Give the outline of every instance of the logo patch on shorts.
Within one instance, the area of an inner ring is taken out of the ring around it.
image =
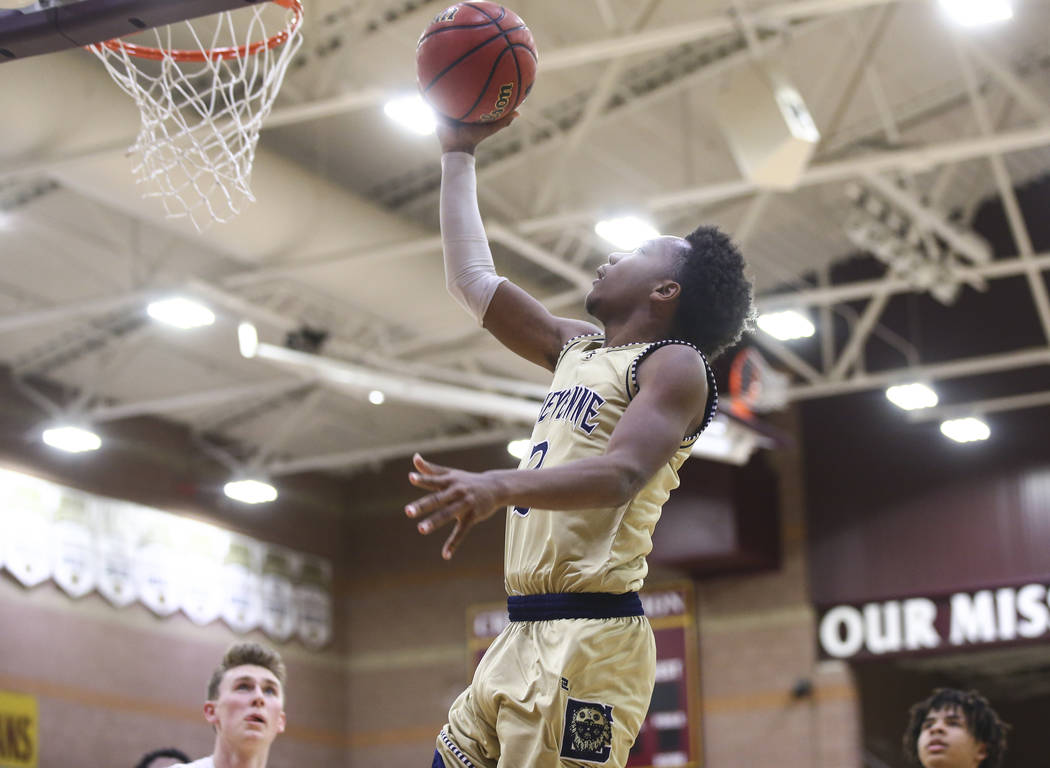
[[[604,764],[610,758],[612,735],[612,706],[568,698],[565,715],[565,725],[560,756],[567,758]]]

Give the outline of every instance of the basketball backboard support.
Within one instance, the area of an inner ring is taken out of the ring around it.
[[[84,46],[177,22],[263,3],[269,0],[76,0],[61,2],[54,0],[40,0],[22,7],[11,8],[8,1],[0,11],[0,62],[4,62]]]

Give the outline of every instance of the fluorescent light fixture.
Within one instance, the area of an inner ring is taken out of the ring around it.
[[[420,135],[429,135],[435,133],[436,121],[433,111],[419,95],[415,95],[396,98],[389,101],[384,105],[384,111],[387,116],[404,128]]]
[[[1009,20],[1013,15],[1011,0],[941,0],[940,5],[954,21],[962,26],[973,27]]]
[[[155,301],[148,305],[147,312],[154,319],[184,330],[210,325],[214,323],[215,317],[214,313],[201,303],[182,297],[175,297],[167,299]]]
[[[912,383],[892,386],[886,389],[886,396],[892,403],[905,410],[914,410],[932,407],[937,405],[938,401],[937,393],[924,383]]]
[[[941,432],[950,439],[961,443],[987,440],[990,435],[990,430],[987,424],[979,419],[972,417],[961,418],[943,421],[940,426]]]
[[[369,402],[375,405],[382,405],[385,401],[385,396],[383,392],[379,390],[371,390],[368,395]]]
[[[254,358],[258,350],[259,341],[256,327],[251,322],[241,322],[238,327],[238,342],[240,353],[244,358]]]
[[[224,492],[227,497],[246,504],[256,504],[274,501],[278,495],[275,487],[267,482],[255,479],[242,479],[228,482],[224,486]]]
[[[794,310],[787,310],[779,312],[763,313],[758,317],[757,324],[762,331],[779,340],[788,340],[811,337],[815,332],[815,326],[806,316]]]
[[[515,458],[522,459],[529,450],[531,443],[530,439],[518,439],[508,442],[507,447],[506,447],[509,454]]]
[[[92,431],[79,427],[67,425],[45,429],[42,434],[43,441],[48,445],[57,449],[73,453],[97,450],[101,447],[101,438]]]
[[[659,236],[659,232],[648,222],[634,216],[624,216],[616,218],[605,219],[597,223],[594,228],[598,235],[616,247],[625,250],[633,250],[646,241]]]

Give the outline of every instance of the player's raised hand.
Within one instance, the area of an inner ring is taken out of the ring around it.
[[[418,453],[412,458],[416,472],[409,473],[409,481],[416,486],[432,492],[405,507],[406,516],[415,519],[421,519],[417,526],[420,533],[427,535],[442,526],[454,521],[455,525],[442,550],[443,559],[450,559],[471,528],[478,523],[488,518],[502,506],[492,480],[486,478],[486,473],[473,473],[446,467],[424,460]]]
[[[443,152],[461,151],[473,154],[476,147],[480,142],[511,124],[518,116],[519,112],[515,111],[496,121],[479,123],[465,123],[456,121],[435,113],[436,123],[436,133]]]

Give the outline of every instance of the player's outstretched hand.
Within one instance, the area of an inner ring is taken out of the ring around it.
[[[419,532],[425,535],[450,522],[455,521],[455,527],[442,548],[443,559],[450,559],[471,528],[478,523],[488,518],[502,506],[492,480],[487,478],[485,473],[474,473],[446,467],[424,460],[418,453],[413,458],[413,464],[417,471],[409,474],[409,481],[414,485],[432,492],[405,507],[406,516],[415,519],[422,518],[417,526]]]
[[[447,152],[460,151],[473,154],[476,147],[480,142],[511,124],[518,116],[519,112],[515,111],[497,121],[481,123],[465,123],[456,121],[436,114],[436,131],[443,153]]]

